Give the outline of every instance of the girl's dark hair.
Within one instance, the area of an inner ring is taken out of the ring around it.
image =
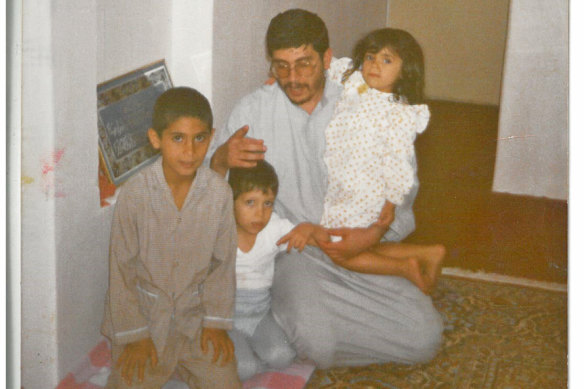
[[[154,106],[152,118],[152,128],[156,131],[159,136],[162,136],[162,132],[175,121],[181,117],[188,117],[197,118],[207,125],[209,129],[213,129],[213,117],[211,108],[209,102],[201,93],[194,89],[186,87],[176,87],[168,90],[161,94],[156,101]]]
[[[233,199],[235,200],[242,194],[254,190],[261,190],[266,194],[270,189],[275,196],[277,196],[279,184],[277,175],[273,166],[263,159],[257,162],[256,167],[250,168],[231,168],[229,171],[229,175],[228,182],[232,189],[233,195]]]
[[[393,93],[406,98],[409,104],[420,104],[424,99],[423,91],[424,89],[424,60],[422,50],[420,46],[410,33],[400,29],[386,28],[375,30],[368,34],[357,43],[353,51],[353,66],[344,76],[345,80],[355,71],[361,68],[366,53],[377,53],[386,47],[392,49],[398,54],[402,61],[401,77],[394,86]]]
[[[316,14],[302,9],[290,9],[275,16],[271,21],[268,28],[266,36],[266,47],[269,57],[272,57],[273,52],[280,49],[293,48],[297,48],[306,45],[312,45],[315,51],[319,53],[322,59],[324,53],[329,47],[329,41],[328,32],[325,24],[321,18]]]

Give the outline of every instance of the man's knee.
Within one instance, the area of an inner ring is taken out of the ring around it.
[[[412,363],[424,363],[428,362],[434,358],[438,352],[442,344],[443,324],[442,318],[438,312],[436,310],[422,322],[420,322],[416,329],[411,346],[412,348]]]
[[[335,352],[336,343],[333,336],[332,326],[324,326],[319,322],[305,316],[302,320],[297,321],[295,329],[295,335],[294,346],[299,356],[303,358],[307,358],[313,361],[321,368],[327,368],[332,366]]]

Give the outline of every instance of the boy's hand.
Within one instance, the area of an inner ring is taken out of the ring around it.
[[[149,358],[151,368],[155,368],[157,365],[157,355],[156,350],[151,338],[146,338],[141,340],[127,344],[124,349],[117,362],[116,367],[120,370],[122,378],[126,381],[127,385],[131,386],[134,374],[134,369],[137,368],[138,382],[143,382],[146,363]]]
[[[201,337],[201,349],[205,355],[208,351],[208,342],[211,342],[214,352],[212,363],[214,363],[218,361],[220,355],[223,354],[223,360],[220,366],[223,366],[234,359],[234,346],[225,329],[209,328],[203,327]]]
[[[300,252],[302,251],[308,242],[312,235],[315,226],[309,223],[300,223],[287,234],[280,238],[276,244],[277,245],[288,243],[287,250],[285,251],[290,252],[292,248],[296,248]]]

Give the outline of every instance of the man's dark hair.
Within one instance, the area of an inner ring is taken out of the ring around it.
[[[210,105],[206,97],[196,90],[188,87],[176,87],[168,90],[159,96],[155,103],[152,118],[152,127],[160,137],[162,132],[175,121],[181,117],[188,117],[197,118],[207,125],[210,130],[213,128],[213,117]]]
[[[292,48],[297,48],[306,45],[312,45],[316,52],[318,52],[322,58],[324,53],[329,47],[329,41],[328,32],[325,24],[321,18],[314,13],[301,9],[290,9],[275,16],[271,21],[266,34],[266,46],[268,55],[272,57],[274,51],[281,49]]]
[[[277,196],[279,184],[277,175],[273,166],[264,160],[262,160],[257,162],[256,167],[250,168],[231,168],[229,171],[229,175],[228,182],[232,189],[233,195],[233,199],[235,200],[243,193],[255,190],[260,190],[264,193],[267,193],[270,189],[275,196]]]

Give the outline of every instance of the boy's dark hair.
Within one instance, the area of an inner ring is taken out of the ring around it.
[[[279,183],[274,167],[265,160],[257,161],[256,167],[250,168],[231,168],[229,171],[229,175],[228,182],[232,189],[233,195],[233,199],[235,200],[243,193],[255,190],[261,190],[266,194],[270,189],[276,197],[277,196]]]
[[[152,127],[160,137],[163,131],[172,123],[181,117],[188,117],[197,118],[207,125],[209,129],[213,129],[213,117],[210,105],[206,97],[196,90],[188,87],[176,87],[166,91],[157,98],[154,106],[152,118]]]
[[[325,24],[321,18],[314,13],[301,9],[290,9],[275,16],[271,21],[268,28],[266,36],[266,49],[270,58],[275,50],[290,48],[297,48],[304,45],[312,45],[316,52],[318,52],[322,58],[324,53],[329,47],[329,41],[328,32]]]
[[[418,104],[422,102],[424,98],[423,92],[424,88],[424,60],[421,47],[411,34],[403,30],[390,28],[384,28],[375,30],[368,34],[357,43],[353,51],[353,66],[347,73],[344,78],[346,79],[352,72],[361,68],[366,53],[376,53],[384,48],[388,47],[392,49],[398,54],[402,61],[401,77],[397,82],[394,87],[393,93],[406,98],[409,104]]]

